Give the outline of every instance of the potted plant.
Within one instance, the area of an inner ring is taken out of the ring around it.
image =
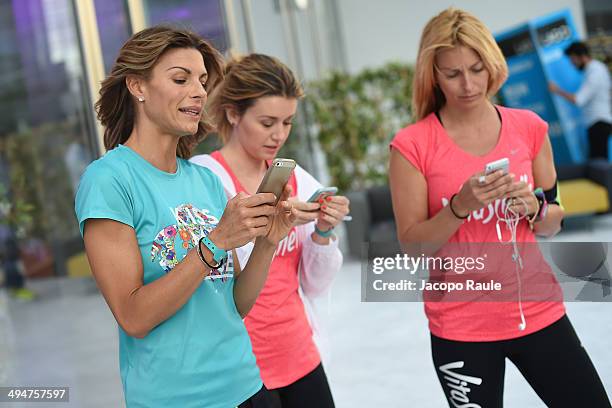
[[[319,144],[325,157],[332,184],[351,199],[351,211],[354,219],[347,225],[350,254],[361,257],[364,242],[376,240],[396,243],[394,222],[388,189],[388,175],[389,144],[396,132],[410,123],[412,119],[412,83],[414,71],[411,65],[394,62],[377,68],[367,69],[355,74],[334,71],[324,78],[307,84],[304,108],[310,122],[308,132]],[[297,133],[305,130],[297,128]]]

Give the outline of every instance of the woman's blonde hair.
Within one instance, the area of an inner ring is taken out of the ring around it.
[[[495,94],[506,80],[508,75],[508,68],[504,57],[492,34],[482,22],[473,15],[465,11],[451,7],[445,10],[430,20],[425,27],[421,37],[415,71],[413,86],[413,107],[415,119],[419,120],[440,109],[445,103],[444,95],[437,86],[435,75],[435,58],[438,51],[459,46],[465,46],[475,51],[480,57],[489,75],[487,91],[488,96]]]
[[[105,128],[104,133],[104,145],[107,150],[111,150],[119,144],[125,143],[132,131],[135,118],[134,98],[127,89],[126,81],[127,75],[137,75],[144,78],[148,78],[159,59],[167,50],[179,48],[193,48],[201,53],[208,73],[208,78],[205,88],[209,94],[223,77],[223,60],[221,55],[213,46],[196,34],[186,30],[163,26],[155,26],[143,30],[133,35],[122,47],[108,77],[102,82],[99,98],[95,105],[98,119]],[[213,128],[204,115],[195,134],[181,137],[177,147],[177,156],[185,159],[189,158],[193,149]]]
[[[226,65],[224,79],[211,96],[210,109],[218,134],[222,141],[226,143],[232,131],[232,126],[229,122],[226,112],[229,109],[233,109],[241,116],[260,98],[268,96],[279,96],[291,99],[300,99],[303,95],[303,89],[293,73],[287,66],[274,57],[253,53],[241,58],[236,58]]]

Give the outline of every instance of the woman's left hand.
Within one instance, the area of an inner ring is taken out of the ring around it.
[[[271,244],[275,246],[287,235],[293,226],[297,218],[297,211],[288,200],[292,192],[292,187],[287,184],[276,206],[276,213],[268,219],[270,220],[269,224],[270,228],[265,236],[266,240]]]
[[[519,214],[524,215],[532,215],[538,211],[538,202],[535,195],[527,183],[523,181],[513,183],[510,189],[506,194],[507,200],[506,202],[510,209]]]
[[[343,196],[334,195],[327,197],[321,205],[317,222],[317,228],[323,231],[327,231],[337,226],[349,212],[349,206],[350,202],[349,199]]]

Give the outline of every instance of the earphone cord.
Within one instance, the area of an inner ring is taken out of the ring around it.
[[[523,270],[523,264],[517,242],[517,231],[519,222],[526,217],[527,209],[528,211],[527,203],[519,197],[516,197],[515,200],[519,200],[524,206],[525,210],[523,215],[511,209],[508,203],[511,199],[505,199],[503,202],[503,212],[501,218],[497,212],[497,207],[496,210],[496,215],[498,219],[497,230],[499,241],[503,243],[511,243],[513,247],[513,252],[512,259],[515,265],[515,273],[517,278],[518,294],[518,305],[520,314],[521,322],[519,325],[519,330],[525,330],[526,326],[526,322],[522,305],[522,283],[519,268]],[[510,241],[503,241],[501,231],[499,227],[499,222],[502,222],[506,224],[506,228],[510,230],[511,234]]]

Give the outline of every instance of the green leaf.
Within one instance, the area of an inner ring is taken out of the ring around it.
[[[412,66],[397,62],[392,62],[378,68],[369,68],[355,74],[332,72],[322,79],[308,83],[305,87],[307,94],[303,102],[312,122],[307,125],[311,136],[318,141],[325,155],[332,183],[342,191],[356,190],[386,182],[387,178],[388,146],[394,134],[412,121],[411,95],[413,74]],[[288,144],[297,143],[296,138],[289,138]],[[302,131],[294,128],[296,132]]]

